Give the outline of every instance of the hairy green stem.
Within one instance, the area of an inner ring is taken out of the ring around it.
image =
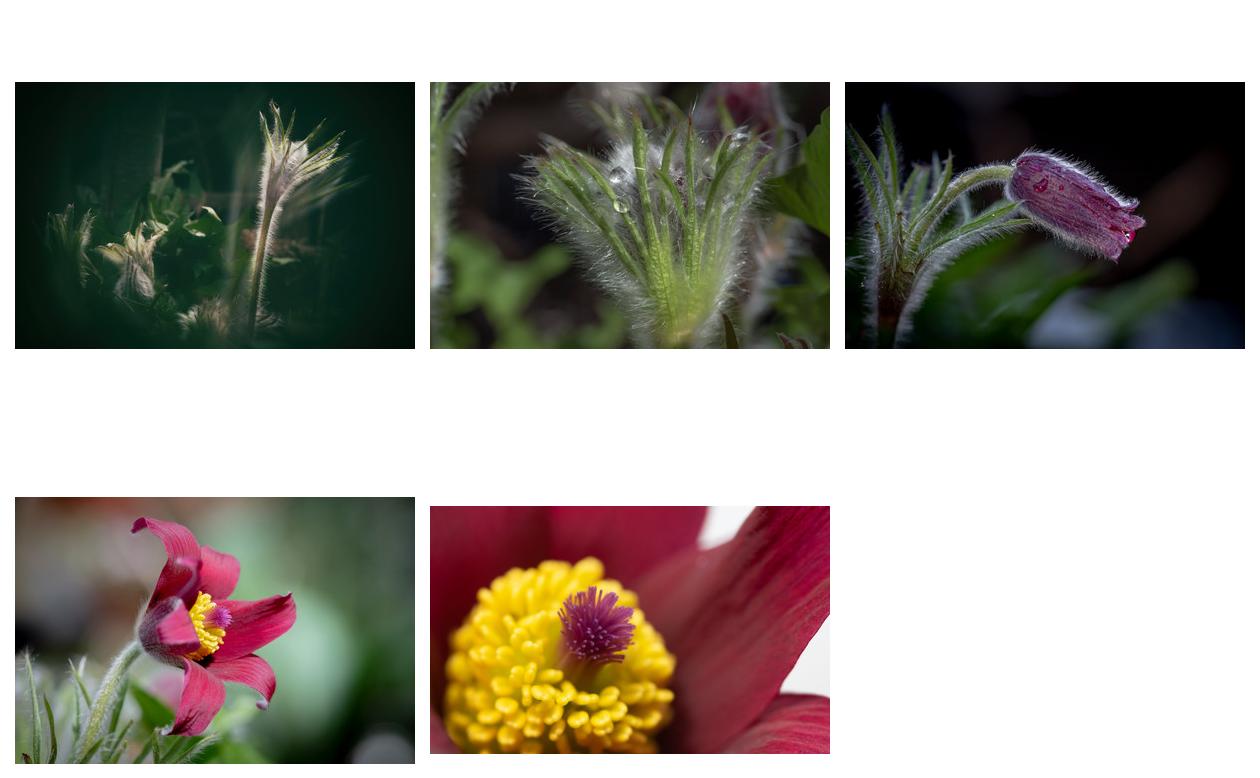
[[[246,345],[252,343],[254,337],[261,289],[263,271],[266,259],[266,251],[271,224],[275,209],[275,205],[265,205],[260,227],[256,239],[256,245],[251,273],[251,284],[249,292],[250,297],[246,312],[248,318],[244,324],[245,340]]]
[[[1014,165],[1004,163],[973,168],[958,175],[947,187],[942,197],[934,199],[933,203],[921,214],[912,227],[910,234],[909,252],[913,254],[917,253],[919,245],[940,219],[958,199],[979,186],[1006,182],[1014,172]]]
[[[133,640],[115,658],[103,679],[89,713],[75,757],[76,762],[85,761],[98,741],[103,737],[102,730],[126,685],[126,676],[131,666],[143,651],[139,643]]]

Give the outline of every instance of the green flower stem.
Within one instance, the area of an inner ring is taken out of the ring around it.
[[[1014,166],[1009,164],[996,164],[973,168],[958,175],[948,186],[941,197],[935,198],[932,203],[917,219],[910,232],[909,252],[913,255],[917,252],[921,242],[927,234],[958,199],[979,186],[1006,182],[1014,172]]]
[[[95,745],[103,736],[102,729],[126,686],[126,677],[131,666],[143,651],[138,642],[133,641],[126,646],[115,658],[103,679],[91,708],[75,757],[76,762],[85,761]]]
[[[244,325],[245,338],[244,342],[248,344],[252,343],[255,333],[263,270],[265,265],[268,237],[274,213],[274,205],[268,204],[265,208],[256,238],[256,244],[251,275],[250,298],[246,313],[248,318]]]

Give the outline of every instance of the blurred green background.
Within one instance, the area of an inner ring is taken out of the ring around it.
[[[293,591],[298,620],[290,631],[257,652],[275,668],[277,689],[268,711],[256,711],[257,693],[238,684],[227,683],[227,702],[214,723],[226,739],[207,754],[207,761],[326,762],[412,762],[414,758],[414,499],[179,499],[18,499],[16,514],[16,649],[33,651],[37,686],[48,691],[60,729],[72,716],[71,698],[50,692],[69,677],[67,660],[87,655],[87,682],[92,692],[110,660],[129,640],[166,557],[160,542],[148,533],[129,534],[133,519],[144,516],[179,522],[190,528],[201,543],[238,557],[242,575],[232,599],[255,599]],[[132,680],[171,706],[179,694],[181,672],[145,656],[133,667]],[[19,661],[17,750],[27,741],[24,664]],[[135,700],[129,698],[122,717],[139,716]],[[130,763],[136,747],[121,760]]]
[[[324,119],[319,143],[343,131],[341,148],[349,157],[344,182],[354,184],[325,202],[303,204],[298,193],[286,204],[267,271],[266,310],[282,318],[282,325],[254,342],[259,346],[341,348],[414,348],[414,88],[412,83],[64,83],[15,86],[16,206],[16,343],[18,347],[173,347],[205,345],[183,337],[174,317],[226,288],[231,264],[247,261],[253,246],[262,143],[258,115],[273,99],[287,118],[296,111],[295,138],[302,138]],[[111,267],[96,254],[95,247],[121,239],[152,211],[174,227],[160,240],[154,257],[156,296],[152,304],[129,310],[112,299]],[[44,244],[47,215],[61,212],[69,203],[80,216],[90,208],[95,218],[88,255],[106,281],[83,288],[65,280],[57,255]],[[205,206],[215,210],[223,223],[199,222],[196,234],[180,228],[185,219],[199,219]]]

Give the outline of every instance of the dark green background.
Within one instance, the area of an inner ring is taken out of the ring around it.
[[[253,226],[261,143],[257,116],[271,98],[286,112],[298,111],[294,134],[302,138],[322,118],[327,120],[322,137],[344,130],[343,147],[350,152],[350,178],[361,180],[357,187],[339,194],[328,207],[323,236],[337,256],[328,285],[327,303],[317,321],[291,321],[278,345],[328,347],[414,347],[414,84],[230,84],[18,84],[16,88],[16,346],[180,346],[180,342],[138,335],[110,321],[108,312],[86,310],[57,294],[40,246],[47,214],[77,200],[85,186],[95,191],[105,212],[144,194],[155,165],[153,137],[160,136],[160,168],[189,159],[208,194],[207,202],[230,224],[240,217],[240,226]],[[98,219],[92,246],[120,240],[118,220]],[[282,223],[281,235],[300,232],[307,225]],[[239,208],[232,210],[233,193],[241,194]]]

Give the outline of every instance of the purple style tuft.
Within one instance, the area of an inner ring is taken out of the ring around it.
[[[573,659],[593,665],[623,661],[626,648],[630,645],[634,632],[634,627],[630,622],[634,609],[624,606],[617,606],[618,596],[611,592],[604,593],[592,586],[585,591],[573,594],[565,602],[559,616],[563,626],[562,633],[566,650]]]

